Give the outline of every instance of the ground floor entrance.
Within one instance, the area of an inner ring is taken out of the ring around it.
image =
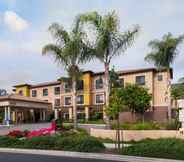
[[[28,97],[25,97],[17,95],[8,95],[10,96],[6,96],[0,97],[0,123],[3,124],[9,125],[10,124],[29,123],[46,121],[51,108],[51,104],[47,102],[33,99]]]

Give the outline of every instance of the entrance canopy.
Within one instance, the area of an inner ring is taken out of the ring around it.
[[[41,100],[30,97],[27,97],[14,94],[10,94],[10,95],[0,97],[0,111],[4,111],[4,121],[8,126],[9,122],[24,122],[29,121],[30,123],[30,120],[34,122],[37,115],[38,117],[39,115],[39,120],[37,121],[42,121],[46,120],[46,116],[47,112],[51,111],[51,103],[49,103],[46,101]]]

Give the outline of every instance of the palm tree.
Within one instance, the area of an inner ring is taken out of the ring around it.
[[[158,39],[149,42],[148,46],[151,47],[152,50],[145,58],[146,61],[154,63],[154,64],[159,70],[164,68],[168,70],[168,74],[169,74],[170,68],[178,54],[179,54],[178,49],[178,44],[179,46],[182,42],[184,38],[184,35],[179,36],[177,37],[173,37],[171,33],[167,33],[169,34],[165,34],[162,38],[162,40],[156,40]],[[167,74],[167,81],[168,79],[167,87],[166,96],[168,107],[168,119],[171,120],[171,104],[169,99],[169,95],[171,84],[170,78]]]
[[[79,65],[84,63],[88,60],[90,55],[88,55],[88,47],[83,43],[83,39],[84,33],[82,33],[80,29],[79,24],[78,18],[76,18],[76,20],[74,24],[73,30],[69,33],[60,25],[57,23],[53,23],[49,28],[49,30],[55,40],[55,42],[50,44],[45,45],[42,50],[42,54],[45,55],[49,55],[53,56],[55,60],[58,64],[63,65],[64,69],[68,72],[69,77],[71,80],[72,84],[73,112],[74,127],[76,130],[77,126],[77,116],[76,95],[76,87],[77,81],[81,73],[81,70],[79,69]]]
[[[106,107],[110,106],[109,105],[110,84],[109,72],[109,68],[111,61],[114,57],[118,56],[124,52],[129,46],[131,46],[134,40],[135,36],[138,32],[140,27],[136,26],[131,30],[129,30],[125,32],[120,32],[119,29],[119,19],[116,13],[113,11],[104,16],[99,15],[97,12],[92,12],[80,15],[80,22],[83,24],[88,24],[92,25],[94,30],[97,34],[95,43],[93,43],[93,47],[95,50],[95,52],[93,56],[100,60],[104,65],[105,71],[105,91]],[[105,120],[109,123],[109,120],[107,116],[105,116]]]

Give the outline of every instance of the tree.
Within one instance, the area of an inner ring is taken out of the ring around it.
[[[173,84],[171,87],[171,95],[174,100],[183,99],[184,99],[184,78],[181,78],[179,79],[177,84]]]
[[[57,23],[53,23],[49,28],[49,30],[55,40],[55,42],[50,44],[45,45],[42,50],[42,54],[45,55],[49,55],[53,56],[55,60],[58,64],[63,65],[64,69],[68,72],[69,78],[71,78],[72,85],[73,111],[74,127],[76,130],[77,126],[77,116],[76,95],[76,87],[77,81],[81,73],[81,69],[78,66],[86,62],[90,57],[89,49],[86,43],[87,42],[83,43],[83,41],[84,33],[80,30],[79,23],[79,18],[77,17],[72,31],[70,33],[65,30],[62,26]]]
[[[117,123],[116,133],[116,137],[118,145],[118,151],[120,151],[120,123],[119,116],[120,112],[125,111],[127,107],[125,106],[124,105],[124,99],[122,93],[123,95],[123,88],[115,88],[113,89],[112,89],[110,97],[110,101],[109,105],[106,109],[106,112],[108,116],[113,118],[116,119]]]
[[[146,61],[154,63],[154,64],[159,70],[164,68],[168,70],[168,75],[172,64],[179,53],[178,49],[178,45],[179,45],[183,42],[184,36],[184,35],[179,36],[174,38],[170,32],[162,37],[162,40],[153,40],[149,42],[149,48],[150,46],[152,50],[145,58]],[[166,98],[168,106],[168,117],[170,121],[171,119],[171,103],[169,99],[169,95],[171,84],[170,78],[167,74],[167,78],[168,82],[167,85]]]
[[[131,84],[127,84],[123,90],[122,95],[122,97],[124,101],[124,105],[126,105],[130,111],[134,113],[138,113],[141,114],[142,118],[143,123],[144,121],[144,115],[146,111],[150,108],[150,103],[152,96],[148,93],[148,89],[145,88],[137,85]]]
[[[94,28],[93,28],[96,32],[97,34],[95,42],[93,45],[95,52],[93,56],[98,59],[104,64],[105,72],[105,93],[106,107],[108,107],[109,103],[110,86],[109,79],[109,68],[111,61],[114,57],[118,56],[122,53],[125,52],[126,49],[131,46],[137,33],[139,32],[139,28],[140,27],[136,26],[131,30],[129,30],[125,32],[120,32],[119,29],[119,19],[116,13],[113,11],[104,16],[99,15],[97,12],[92,12],[84,14],[80,16],[80,21],[82,24],[87,23],[91,24]],[[105,118],[107,123],[109,123],[109,120],[107,116]]]

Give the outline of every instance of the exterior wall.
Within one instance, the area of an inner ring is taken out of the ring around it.
[[[154,106],[159,107],[163,106],[167,106],[167,102],[165,98],[167,90],[168,76],[169,75],[166,71],[164,72],[157,72],[154,76]],[[163,76],[163,80],[162,81],[158,81],[158,75],[162,75]],[[170,92],[169,95],[170,97]]]
[[[142,85],[146,88],[148,88],[150,94],[152,94],[152,99],[151,104],[153,109],[149,109],[152,111],[147,112],[146,118],[155,120],[156,121],[165,121],[167,118],[167,103],[165,99],[165,95],[167,91],[168,76],[170,79],[169,73],[166,71],[146,70],[147,71],[142,70],[140,71],[133,72],[127,73],[120,73],[120,78],[124,78],[124,85],[128,84],[126,83],[135,84],[136,82],[136,76],[145,76],[145,85]],[[104,75],[103,73],[99,73],[85,72],[81,78],[82,79],[84,84],[84,88],[82,91],[78,91],[77,94],[80,95],[84,95],[84,104],[79,105],[77,106],[81,109],[79,110],[87,113],[85,114],[89,113],[89,109],[93,111],[94,110],[96,109],[97,111],[103,109],[105,102],[105,92],[104,87],[100,89],[96,89],[95,85],[96,79],[102,78],[104,83]],[[35,98],[42,100],[47,100],[47,101],[52,103],[52,107],[54,110],[54,105],[55,99],[60,99],[61,103],[60,104],[61,111],[63,111],[69,113],[70,119],[72,115],[72,104],[68,106],[67,107],[64,103],[65,97],[71,97],[71,102],[72,100],[72,92],[65,92],[65,88],[64,87],[65,83],[62,82],[57,85],[47,85],[38,87],[36,86],[31,87],[27,86],[17,87],[16,90],[16,94],[17,92],[18,94],[21,89],[25,96],[31,96],[32,94],[32,90],[36,90],[37,91],[37,95]],[[133,121],[139,119],[139,116],[135,116],[133,117],[131,113],[123,113],[122,116],[122,121],[129,121],[129,120]],[[104,103],[100,104],[96,104],[96,95],[99,94],[103,94],[104,98]],[[60,86],[60,93],[59,95],[55,95],[54,90],[54,88]],[[48,89],[48,96],[43,96],[43,91],[44,87]],[[163,80],[162,81],[158,81],[158,75],[162,75]]]
[[[54,110],[54,103],[56,98],[61,99],[61,95],[59,94],[60,95],[55,95],[54,90],[54,88],[59,86],[61,89],[61,85],[56,85],[52,86],[48,86],[35,88],[31,88],[30,91],[30,95],[32,95],[32,91],[35,90],[37,91],[37,96],[35,98],[42,100],[47,101],[51,103],[52,103],[52,107]],[[47,88],[48,90],[48,96],[43,96],[43,89],[44,89]]]
[[[90,95],[91,91],[91,77],[90,73],[87,73],[82,76],[82,80],[84,81],[84,89],[83,93],[84,97],[84,105],[91,105],[91,93]]]
[[[126,141],[138,141],[149,138],[150,139],[168,138],[179,138],[184,139],[184,137],[179,131],[171,130],[124,130],[122,131],[121,132],[121,140]],[[101,129],[97,129],[91,128],[90,131],[90,135],[96,137],[104,138],[104,139],[108,138],[114,140],[116,140],[116,130]]]
[[[19,94],[20,92],[21,90],[23,94],[23,96],[29,97],[30,95],[30,90],[29,86],[25,86],[21,87],[17,87],[16,90],[16,94]]]

